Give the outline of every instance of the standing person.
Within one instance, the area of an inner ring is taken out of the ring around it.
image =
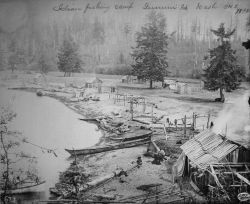
[[[137,164],[139,169],[142,164],[142,160],[140,155],[137,159]]]

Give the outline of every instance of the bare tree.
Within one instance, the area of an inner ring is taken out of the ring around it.
[[[9,192],[11,189],[15,189],[18,186],[24,184],[25,182],[32,181],[38,183],[40,179],[37,174],[36,170],[33,165],[22,165],[25,164],[31,164],[36,162],[36,157],[29,155],[21,150],[20,145],[24,142],[37,147],[44,151],[45,149],[48,153],[52,153],[56,156],[54,150],[48,149],[35,144],[31,143],[25,138],[19,132],[10,130],[9,125],[13,120],[16,116],[16,113],[12,112],[9,107],[1,107],[0,112],[0,170],[1,182],[0,187],[2,191],[1,196],[1,203],[7,204],[10,197]]]

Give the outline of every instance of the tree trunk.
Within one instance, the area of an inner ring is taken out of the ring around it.
[[[223,88],[220,88],[220,96],[221,102],[223,102],[224,104],[225,99],[223,91]]]
[[[150,80],[150,89],[154,88],[153,87],[153,82],[154,81]]]
[[[4,155],[6,159],[6,174],[4,179],[5,179],[3,191],[4,191],[1,196],[1,200],[2,200],[4,204],[6,203],[7,190],[8,186],[9,178],[9,162],[8,153],[3,140],[3,133],[1,130],[1,137],[0,137],[2,145],[4,151]]]

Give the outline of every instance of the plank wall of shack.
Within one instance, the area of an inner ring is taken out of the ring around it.
[[[212,165],[216,176],[221,185],[228,191],[235,191],[236,194],[239,194],[242,190],[250,193],[250,186],[245,183],[235,175],[236,172],[241,174],[245,178],[250,181],[250,160],[249,158],[250,150],[243,147],[240,147],[229,154],[222,160],[226,162],[216,163]],[[209,168],[208,171],[202,171],[198,166],[194,166],[190,165],[190,160],[186,156],[184,175],[190,177],[191,181],[201,191],[206,195],[213,187],[217,187],[217,183],[214,176],[209,172],[213,172]]]
[[[193,184],[197,186],[203,193],[209,192],[209,187],[224,186],[231,191],[231,188],[237,188],[234,192],[241,192],[238,190],[245,186],[247,186],[246,190],[249,190],[249,186],[246,185],[250,178],[250,149],[242,146],[219,135],[215,134],[209,130],[206,130],[195,136],[183,145],[181,147],[186,156],[184,172],[183,176],[189,176]],[[241,175],[235,176],[238,172],[243,174]],[[244,184],[244,180],[247,181]]]
[[[245,148],[245,147],[242,146],[238,148],[237,149],[226,156],[227,161],[236,163],[243,162],[250,162],[250,149]]]

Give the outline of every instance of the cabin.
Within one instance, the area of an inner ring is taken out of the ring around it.
[[[200,92],[204,87],[204,82],[195,80],[197,81],[191,80],[185,79],[173,79],[165,78],[164,81],[164,87],[169,89],[170,90],[174,90],[176,93],[181,94],[189,94],[189,95],[196,92]]]
[[[174,182],[177,177],[189,177],[191,185],[196,189],[203,192],[206,195],[214,196],[218,195],[218,190],[228,199],[236,198],[241,192],[250,192],[249,184],[250,186],[250,149],[248,145],[244,144],[240,144],[230,140],[224,136],[216,134],[209,128],[193,137],[181,146],[180,147],[183,151],[174,165],[172,169]]]
[[[201,92],[204,87],[204,83],[202,82],[197,83],[193,83],[177,82],[176,85],[176,92],[180,94],[186,94],[190,95],[194,93]]]
[[[133,75],[129,76],[129,82],[132,83],[137,83],[138,81],[138,77],[136,76],[131,76]]]
[[[187,83],[178,82],[177,85],[176,93],[177,92],[179,94],[191,94],[191,90]]]
[[[127,75],[125,77],[124,75],[121,79],[121,82],[124,83],[138,83],[138,77],[137,76]]]
[[[124,83],[128,83],[128,76],[124,76],[121,78],[121,82]]]
[[[164,79],[164,83],[167,89],[168,88],[171,90],[177,90],[177,81],[175,80],[168,79]]]
[[[91,78],[87,80],[85,84],[85,88],[98,88],[102,86],[103,81],[96,77],[95,78]]]

